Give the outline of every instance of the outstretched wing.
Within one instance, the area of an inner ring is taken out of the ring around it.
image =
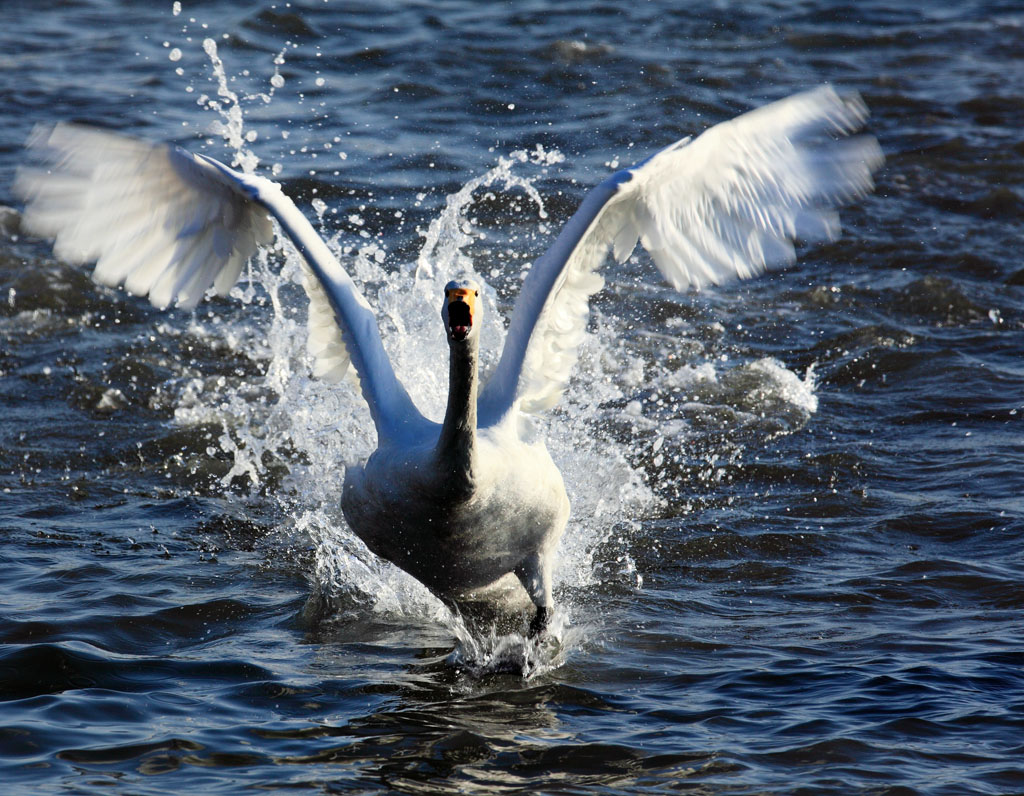
[[[175,298],[181,307],[193,309],[212,284],[223,296],[234,285],[244,264],[259,246],[273,240],[273,228],[267,213],[215,172],[198,164],[191,155],[171,146],[155,144],[76,124],[60,124],[51,127],[37,126],[27,146],[43,161],[40,166],[19,169],[14,191],[27,201],[22,223],[32,234],[55,238],[55,252],[59,258],[76,263],[96,261],[93,279],[108,286],[124,285],[133,295],[148,296],[155,307],[166,308]]]
[[[537,260],[526,279],[513,314],[500,361],[479,398],[481,424],[498,423],[514,406],[531,413],[553,406],[566,388],[586,326],[589,297],[604,284],[597,270],[611,249],[619,263],[627,260],[639,240],[666,279],[677,289],[749,277],[795,260],[793,241],[833,240],[840,233],[835,207],[865,194],[873,188],[872,174],[884,161],[876,140],[869,136],[843,138],[861,128],[868,114],[859,96],[842,97],[826,86],[773,103],[711,128],[694,140],[683,139],[631,168],[614,174],[590,192],[548,251]]]
[[[165,144],[156,144],[80,125],[60,124],[38,129],[28,143],[42,164],[20,169],[14,190],[28,203],[22,221],[28,232],[55,238],[55,254],[71,262],[97,261],[93,279],[109,286],[121,285],[163,309],[173,302],[191,310],[211,287],[223,296],[233,287],[250,255],[273,238],[272,214],[305,258],[312,276],[305,281],[310,301],[310,348],[316,359],[316,373],[339,381],[351,359],[380,436],[393,438],[426,423],[396,377],[382,345],[376,320],[369,304],[313,228],[275,182],[233,170],[211,158]]]

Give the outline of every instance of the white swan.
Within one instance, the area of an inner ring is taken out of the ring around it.
[[[316,374],[336,382],[352,364],[377,430],[378,448],[364,465],[347,468],[341,505],[348,523],[373,552],[403,568],[452,605],[461,606],[514,572],[535,606],[531,635],[543,629],[552,608],[551,563],[570,511],[561,476],[541,441],[529,438],[520,417],[553,406],[566,387],[585,329],[589,298],[604,282],[596,272],[610,249],[619,263],[629,257],[639,239],[669,282],[678,289],[751,276],[794,259],[793,240],[833,239],[840,229],[832,207],[867,193],[883,155],[871,136],[845,137],[862,127],[867,111],[857,96],[841,98],[831,87],[822,87],[763,107],[667,147],[634,167],[613,174],[595,187],[524,281],[498,365],[485,385],[478,387],[477,358],[481,307],[475,282],[455,280],[446,287],[441,312],[450,349],[448,408],[442,425],[423,418],[386,358],[372,309],[335,257],[276,182],[232,170],[209,157],[67,123],[36,131],[29,144],[43,163],[20,170],[15,189],[28,203],[22,222],[28,231],[55,238],[55,254],[73,262],[97,261],[93,279],[148,298],[155,306],[192,308],[210,288],[225,295],[258,245],[272,241],[272,215],[308,262],[309,329]]]

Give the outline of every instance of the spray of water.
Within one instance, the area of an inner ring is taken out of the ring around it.
[[[286,463],[286,474],[264,499],[275,501],[283,536],[313,544],[311,589],[318,606],[334,617],[442,625],[459,641],[452,663],[480,671],[516,670],[530,675],[557,665],[599,619],[587,595],[600,578],[616,577],[633,589],[643,585],[629,554],[628,537],[660,500],[636,464],[635,446],[642,444],[660,458],[674,446],[665,442],[668,431],[676,444],[688,434],[683,420],[644,411],[632,397],[637,391],[696,392],[722,382],[712,365],[663,372],[649,355],[639,355],[612,319],[601,318],[582,346],[576,376],[559,409],[539,421],[555,461],[563,473],[574,511],[559,550],[555,583],[561,606],[556,616],[552,644],[535,645],[518,636],[473,633],[419,582],[371,554],[346,525],[338,507],[346,463],[364,459],[376,447],[372,422],[355,384],[327,385],[313,379],[306,351],[299,255],[280,237],[276,250],[261,253],[233,295],[244,305],[262,305],[268,310],[231,325],[196,316],[189,333],[219,340],[265,364],[262,378],[243,383],[217,379],[191,379],[182,388],[175,418],[183,425],[214,422],[223,428],[218,447],[233,460],[224,484],[244,480],[258,493],[271,468]],[[377,310],[382,336],[396,371],[423,412],[437,420],[443,415],[447,385],[447,350],[437,313],[443,286],[453,275],[469,274],[482,285],[487,324],[483,335],[484,369],[495,360],[505,336],[496,294],[472,258],[471,245],[478,236],[471,211],[481,192],[529,198],[541,223],[546,217],[543,201],[525,170],[537,171],[561,159],[559,152],[538,150],[514,153],[452,195],[424,233],[420,256],[410,265],[388,263],[383,242],[361,239],[361,246],[342,247],[336,235],[324,235],[332,249]],[[218,84],[218,100],[208,105],[221,117],[217,129],[234,153],[234,163],[249,172],[259,161],[248,147],[240,98],[232,92],[214,42],[203,43]],[[774,385],[803,411],[814,412],[813,380],[801,380],[774,361],[765,360],[748,368],[758,386]],[[617,541],[616,567],[595,566],[595,553],[608,541]],[[323,220],[328,205],[317,199],[312,208]],[[629,436],[622,438],[623,417],[628,420]]]

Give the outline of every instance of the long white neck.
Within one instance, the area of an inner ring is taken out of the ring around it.
[[[473,491],[476,448],[478,376],[478,340],[474,334],[464,343],[450,344],[450,367],[448,405],[437,449],[440,470],[445,476],[445,489],[451,491],[453,497],[468,497]]]

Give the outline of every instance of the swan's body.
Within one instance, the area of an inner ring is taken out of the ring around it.
[[[832,239],[839,233],[833,206],[866,193],[882,157],[872,137],[843,138],[861,127],[867,112],[857,97],[843,99],[826,86],[770,105],[666,148],[636,166],[614,174],[591,191],[550,248],[531,268],[513,313],[501,358],[486,385],[478,384],[479,287],[471,281],[449,283],[441,310],[450,349],[448,407],[442,425],[424,418],[396,376],[385,353],[370,305],[321,239],[275,182],[231,170],[211,158],[74,125],[40,129],[31,143],[46,165],[20,172],[16,188],[28,201],[23,223],[28,230],[55,237],[57,255],[73,261],[97,260],[94,279],[148,297],[157,306],[193,307],[210,288],[225,295],[258,245],[272,240],[272,215],[306,259],[310,349],[316,375],[338,382],[352,365],[378,432],[378,448],[365,464],[347,468],[341,505],[348,522],[370,550],[406,570],[456,607],[515,576],[537,609],[531,629],[540,630],[552,608],[551,571],[556,547],[570,510],[560,473],[522,416],[552,407],[567,385],[586,326],[589,298],[604,282],[596,272],[610,250],[623,262],[640,240],[666,278],[678,289],[750,276],[794,259],[793,239]]]
[[[538,610],[535,629],[539,629],[552,607],[551,566],[554,551],[569,516],[569,502],[560,473],[543,444],[522,435],[512,415],[498,423],[480,428],[477,412],[479,313],[476,282],[449,282],[442,314],[450,350],[449,398],[444,421],[438,433],[427,433],[422,440],[383,441],[365,464],[347,468],[341,504],[346,518],[370,550],[405,570],[457,607],[476,600],[478,591],[491,586],[513,572]],[[458,325],[450,315],[454,306],[463,311]]]

